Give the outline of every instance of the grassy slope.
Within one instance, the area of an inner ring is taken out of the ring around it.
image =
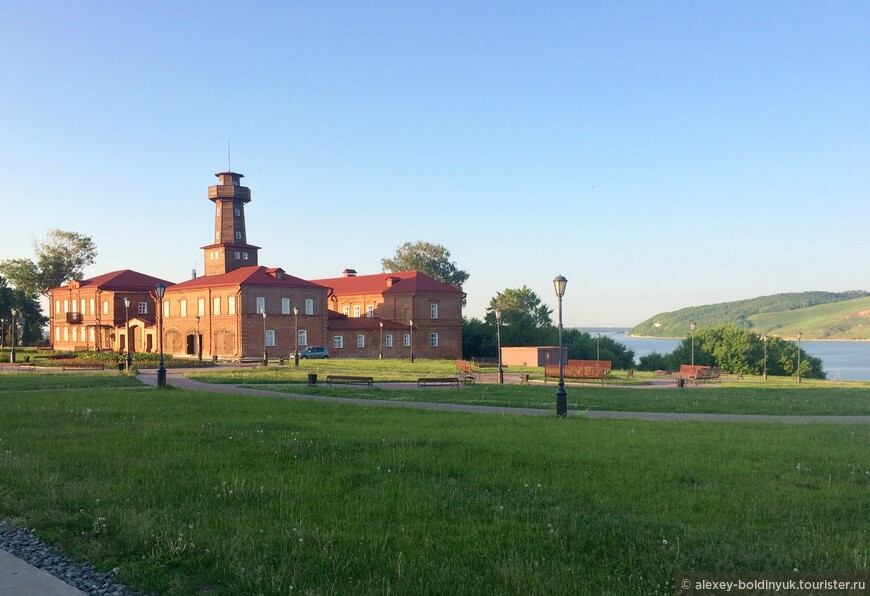
[[[673,576],[678,570],[777,570],[867,572],[868,546],[863,526],[870,480],[866,454],[869,426],[658,423],[473,415],[398,410],[184,392],[107,390],[5,392],[0,403],[0,513],[104,568],[119,567],[122,578],[141,590],[170,594],[402,593],[407,594],[673,594]]]

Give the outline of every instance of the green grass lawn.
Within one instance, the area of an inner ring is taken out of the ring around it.
[[[616,421],[444,413],[152,389],[133,391],[117,388],[60,391],[31,389],[0,392],[0,514],[104,569],[119,568],[120,578],[138,590],[163,594],[388,594],[671,594],[676,571],[869,571],[866,519],[870,494],[869,425],[766,425]],[[703,396],[718,390],[685,392]]]

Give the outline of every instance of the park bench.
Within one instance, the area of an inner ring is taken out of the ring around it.
[[[368,385],[369,387],[373,387],[373,377],[344,375],[327,375],[326,379],[327,383],[330,387],[333,383],[344,384],[359,384]]]
[[[682,364],[679,373],[675,376],[678,386],[682,386],[686,381],[695,383],[697,385],[698,382],[719,382],[721,373],[720,368],[703,365],[692,365]]]
[[[429,386],[447,386],[458,387],[462,379],[455,377],[440,377],[438,378],[419,378],[417,382],[418,388]]]
[[[464,360],[456,360],[456,368],[462,379],[466,382],[473,382],[474,380],[479,378],[480,372],[479,367],[474,366],[471,362]]]
[[[608,369],[597,366],[581,366],[566,364],[563,368],[563,376],[567,379],[584,380],[591,379],[600,380],[603,386]],[[545,372],[545,378],[559,378],[560,372],[560,368],[558,364],[548,364],[544,366]]]
[[[62,370],[65,371],[96,370],[104,370],[106,365],[102,363],[90,362],[67,362],[62,365]]]

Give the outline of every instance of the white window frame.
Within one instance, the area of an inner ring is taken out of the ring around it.
[[[388,348],[393,348],[393,334],[388,332],[385,336],[385,347]]]
[[[138,303],[138,314],[148,314],[148,303],[143,301]]]
[[[374,305],[367,305],[366,310],[366,317],[369,318],[373,318],[374,316]]]
[[[309,298],[305,300],[305,314],[308,315],[313,315],[314,313],[314,300],[310,298]]]
[[[431,332],[429,335],[429,346],[435,348],[439,347],[439,334],[436,332]]]
[[[198,316],[203,317],[201,316],[206,316],[205,307],[205,299],[200,297],[197,301],[197,310]]]
[[[95,304],[95,299],[90,297],[89,302],[89,303],[91,315],[96,315]]]
[[[434,302],[430,304],[430,318],[433,319],[438,319],[439,317],[439,304]]]
[[[179,305],[180,315],[182,317],[186,317],[187,315],[187,299],[183,299],[179,301]]]
[[[291,314],[291,302],[289,298],[281,298],[281,314],[286,315]]]
[[[235,239],[237,240],[241,240],[242,238],[242,234],[240,231],[236,231],[235,234]]]
[[[241,215],[241,209],[239,208],[234,208],[234,216],[236,217],[240,217]]]
[[[103,301],[103,305],[102,310],[104,315],[108,315],[109,313],[109,301]]]
[[[359,305],[354,305],[353,308],[353,317],[356,318],[360,318],[361,314],[361,306]]]
[[[274,347],[276,340],[276,335],[275,330],[271,329],[267,329],[265,336],[265,347]]]
[[[83,297],[80,301],[80,310],[82,315],[86,315],[87,314],[86,309],[86,301]]]
[[[213,304],[212,306],[213,310],[212,314],[216,315],[220,315],[221,313],[221,298],[219,297],[214,297],[213,300]]]
[[[365,334],[358,334],[357,337],[357,348],[365,348]]]
[[[344,347],[344,340],[343,336],[339,335],[337,335],[333,337],[333,348],[336,349],[343,349]]]
[[[266,306],[265,305],[265,297],[256,297],[256,313],[261,314],[266,311],[265,310]]]
[[[164,302],[163,300],[163,316],[165,317],[169,317],[170,315],[170,302],[169,300],[165,300]]]
[[[68,313],[69,311],[69,300],[67,299],[66,298],[63,302],[63,310],[64,314]]]
[[[344,305],[343,308],[343,314],[348,317],[350,316],[350,306],[348,305]]]
[[[235,315],[236,313],[236,297],[234,296],[229,296],[227,300],[228,300],[228,314],[231,315]]]
[[[403,333],[403,340],[402,338],[403,347],[410,347],[411,344],[410,333]]]
[[[60,314],[61,312],[61,304],[62,304],[60,300],[56,300],[55,303],[55,312],[56,314]]]
[[[298,332],[298,342],[299,346],[308,346],[307,330],[301,328]]]

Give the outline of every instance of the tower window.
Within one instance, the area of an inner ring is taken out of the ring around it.
[[[235,217],[239,217],[241,216],[241,212],[240,208],[236,208],[235,207],[234,212]]]
[[[235,235],[236,240],[240,240],[242,236],[241,232],[236,230]]]

